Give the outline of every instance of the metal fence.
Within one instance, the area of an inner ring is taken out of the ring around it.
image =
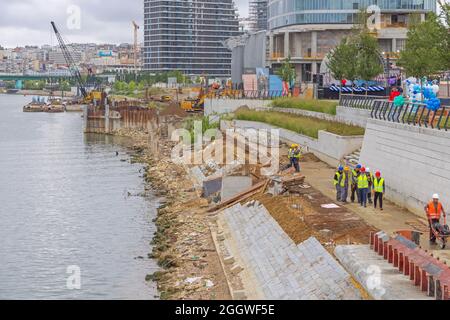
[[[401,106],[395,106],[394,103],[386,100],[374,100],[371,115],[372,118],[376,119],[405,124],[448,131],[450,128],[450,107],[442,106],[435,112],[431,111],[425,104],[408,102]]]
[[[283,91],[275,90],[224,90],[220,91],[208,93],[207,98],[226,99],[250,99],[269,100],[279,98],[287,95],[283,95]]]
[[[385,96],[361,95],[353,95],[341,94],[340,98],[340,102],[339,105],[342,106],[363,109],[371,110],[373,108],[374,104],[375,101],[381,99],[386,99],[389,97]]]

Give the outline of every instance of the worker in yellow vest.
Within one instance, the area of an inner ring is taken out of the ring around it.
[[[378,201],[379,201],[380,206],[380,210],[383,211],[383,197],[385,193],[385,179],[381,177],[381,172],[377,171],[373,180],[373,184],[374,202],[374,207],[376,210]]]
[[[301,153],[300,146],[297,144],[292,144],[291,147],[288,152],[288,156],[290,161],[290,167],[294,167],[296,171],[296,172],[300,172],[300,167],[299,163],[301,155]]]
[[[343,177],[343,173],[344,169],[343,166],[339,166],[338,170],[337,171],[334,176],[333,182],[336,190],[336,201],[341,201],[341,184]]]
[[[358,177],[357,181],[357,185],[359,194],[360,205],[364,207],[367,207],[367,196],[369,188],[369,183],[368,178],[366,174],[366,168],[364,167],[362,168],[361,169],[361,173]]]

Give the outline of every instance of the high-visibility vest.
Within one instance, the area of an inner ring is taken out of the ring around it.
[[[339,183],[340,177],[341,175],[339,171],[338,170],[335,174],[334,182],[334,186],[338,185]]]
[[[342,173],[342,178],[340,184],[341,187],[345,187],[346,179],[347,178],[345,173]]]
[[[291,159],[293,155],[293,150],[291,147],[288,152],[288,158]]]
[[[375,192],[379,192],[380,193],[384,192],[384,178],[380,178],[379,181],[376,177],[373,181],[374,189]]]
[[[358,175],[358,173],[354,168],[352,171],[352,182],[356,183]]]
[[[360,174],[358,178],[358,183],[357,181],[358,187],[358,189],[369,188],[369,184],[367,175],[365,174]]]
[[[442,211],[443,211],[442,208],[443,208],[441,202],[439,202],[437,208],[435,206],[433,201],[430,201],[428,205],[427,204],[427,209],[428,217],[431,219],[440,219]]]

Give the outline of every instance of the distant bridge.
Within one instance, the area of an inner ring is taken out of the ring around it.
[[[47,73],[25,74],[4,73],[0,73],[0,81],[16,81],[16,86],[15,84],[16,89],[22,89],[23,81],[34,80],[34,81],[43,80],[47,82],[53,83],[57,83],[64,80],[68,80],[74,78],[70,75],[66,75]],[[113,76],[115,79],[115,75],[109,75],[95,75],[95,78],[105,79],[109,81]]]
[[[45,73],[41,74],[32,74],[30,75],[24,74],[1,73],[0,74],[0,80],[9,81],[13,81],[40,80],[61,79],[70,79],[71,77],[70,75],[52,74]]]

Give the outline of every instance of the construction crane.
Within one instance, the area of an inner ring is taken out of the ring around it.
[[[80,73],[78,69],[75,65],[75,63],[72,56],[69,51],[62,37],[57,28],[55,23],[52,20],[51,24],[58,40],[61,49],[70,71],[72,75],[77,81],[78,86],[81,93],[85,99],[89,96],[84,86],[84,84]]]
[[[134,65],[135,71],[137,70],[138,54],[138,31],[140,27],[139,26],[135,21],[132,21],[132,23],[134,30]]]
[[[87,92],[86,87],[80,72],[69,50],[55,24],[52,20],[51,24],[58,40],[60,47],[70,71],[71,75],[76,79],[79,90],[83,97],[85,103],[90,103],[96,100],[103,104],[104,98],[104,93],[100,91],[96,90],[92,90],[91,92]],[[89,70],[89,76],[92,76],[92,70]]]

